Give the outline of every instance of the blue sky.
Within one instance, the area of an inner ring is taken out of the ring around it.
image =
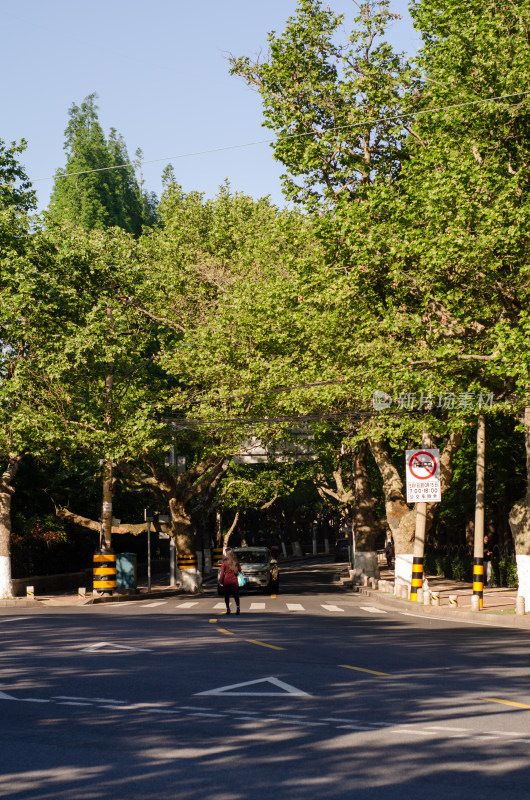
[[[282,32],[286,20],[296,8],[296,0],[157,0],[89,0],[1,0],[3,31],[0,64],[3,77],[0,110],[0,137],[7,141],[25,138],[29,144],[23,160],[38,193],[40,209],[47,204],[53,181],[47,179],[66,161],[63,147],[68,108],[94,91],[99,95],[99,117],[106,134],[112,126],[125,137],[130,157],[141,146],[145,159],[169,159],[185,191],[196,189],[212,197],[226,177],[234,188],[256,197],[270,195],[277,204],[283,204],[279,177],[281,169],[267,144],[183,158],[173,156],[270,138],[271,132],[262,127],[261,99],[240,80],[228,74],[227,54],[252,55],[265,48],[268,31]],[[390,38],[394,46],[413,55],[419,46],[419,37],[413,29],[407,9],[407,0],[391,0],[391,10],[404,16],[393,27]],[[161,194],[160,175],[167,161],[144,165],[145,188]],[[352,20],[357,8],[353,0],[328,0],[331,8]]]

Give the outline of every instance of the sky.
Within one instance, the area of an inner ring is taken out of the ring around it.
[[[274,161],[270,145],[262,144],[197,155],[186,155],[269,139],[273,133],[262,126],[261,98],[242,81],[229,75],[228,54],[253,56],[267,49],[267,35],[272,29],[280,34],[296,7],[296,0],[146,0],[0,0],[2,19],[0,137],[8,142],[25,138],[29,144],[21,159],[38,195],[39,210],[46,207],[53,184],[52,175],[65,164],[64,137],[69,107],[93,92],[98,93],[99,118],[106,135],[113,126],[124,138],[131,158],[139,146],[144,156],[143,176],[146,190],[161,193],[161,172],[170,161],[185,192],[197,190],[212,198],[227,177],[233,189],[258,198],[269,194],[275,204],[284,205],[280,181],[281,165]],[[392,27],[388,37],[396,48],[413,55],[421,42],[411,23],[406,0],[391,0],[391,10],[403,16]],[[351,0],[328,0],[332,10],[346,14],[346,29],[351,29],[357,5]]]

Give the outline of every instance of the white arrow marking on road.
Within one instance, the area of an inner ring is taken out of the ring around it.
[[[383,610],[379,609],[375,607],[360,607],[362,611],[363,610],[370,613],[382,614],[386,614],[387,612]]]
[[[230,685],[207,691],[196,693],[198,695],[249,696],[284,696],[287,694],[294,696],[312,696],[305,692],[300,690],[293,686],[274,677],[267,677],[261,679]],[[247,691],[238,691],[246,687],[252,686],[269,683],[283,691],[278,692],[264,691],[259,692]]]
[[[99,642],[101,643],[94,644],[84,648],[82,648],[81,652],[96,652],[105,649],[106,652],[148,652],[145,648],[132,647],[123,645],[106,642]]]

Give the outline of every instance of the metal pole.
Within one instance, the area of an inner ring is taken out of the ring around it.
[[[151,591],[151,521],[149,518],[147,521],[147,590],[149,594]]]
[[[414,545],[410,601],[418,601],[418,589],[422,588],[423,582],[423,567],[427,509],[427,502],[421,502],[416,504],[416,523]]]
[[[480,610],[483,606],[484,564],[484,520],[485,498],[485,415],[480,414],[478,419],[477,434],[476,492],[475,522],[474,539],[473,587],[473,595],[478,596]]]
[[[171,536],[169,545],[170,559],[170,586],[176,586],[176,547],[174,539]]]
[[[422,588],[423,584],[424,556],[427,509],[427,502],[421,502],[416,504],[416,520],[414,544],[410,600],[418,602],[418,589]],[[422,437],[422,446],[426,448],[430,445],[430,437],[424,429]]]

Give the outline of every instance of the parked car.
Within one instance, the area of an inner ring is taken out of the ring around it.
[[[335,545],[334,554],[335,562],[345,562],[349,560],[349,543],[348,538],[339,538]]]
[[[247,582],[244,588],[255,588],[262,589],[265,593],[269,592],[276,593],[279,591],[279,571],[278,562],[273,557],[269,549],[265,547],[236,547],[234,552],[241,565],[241,571]],[[219,583],[219,569],[218,578],[218,595],[223,595],[223,590]]]

